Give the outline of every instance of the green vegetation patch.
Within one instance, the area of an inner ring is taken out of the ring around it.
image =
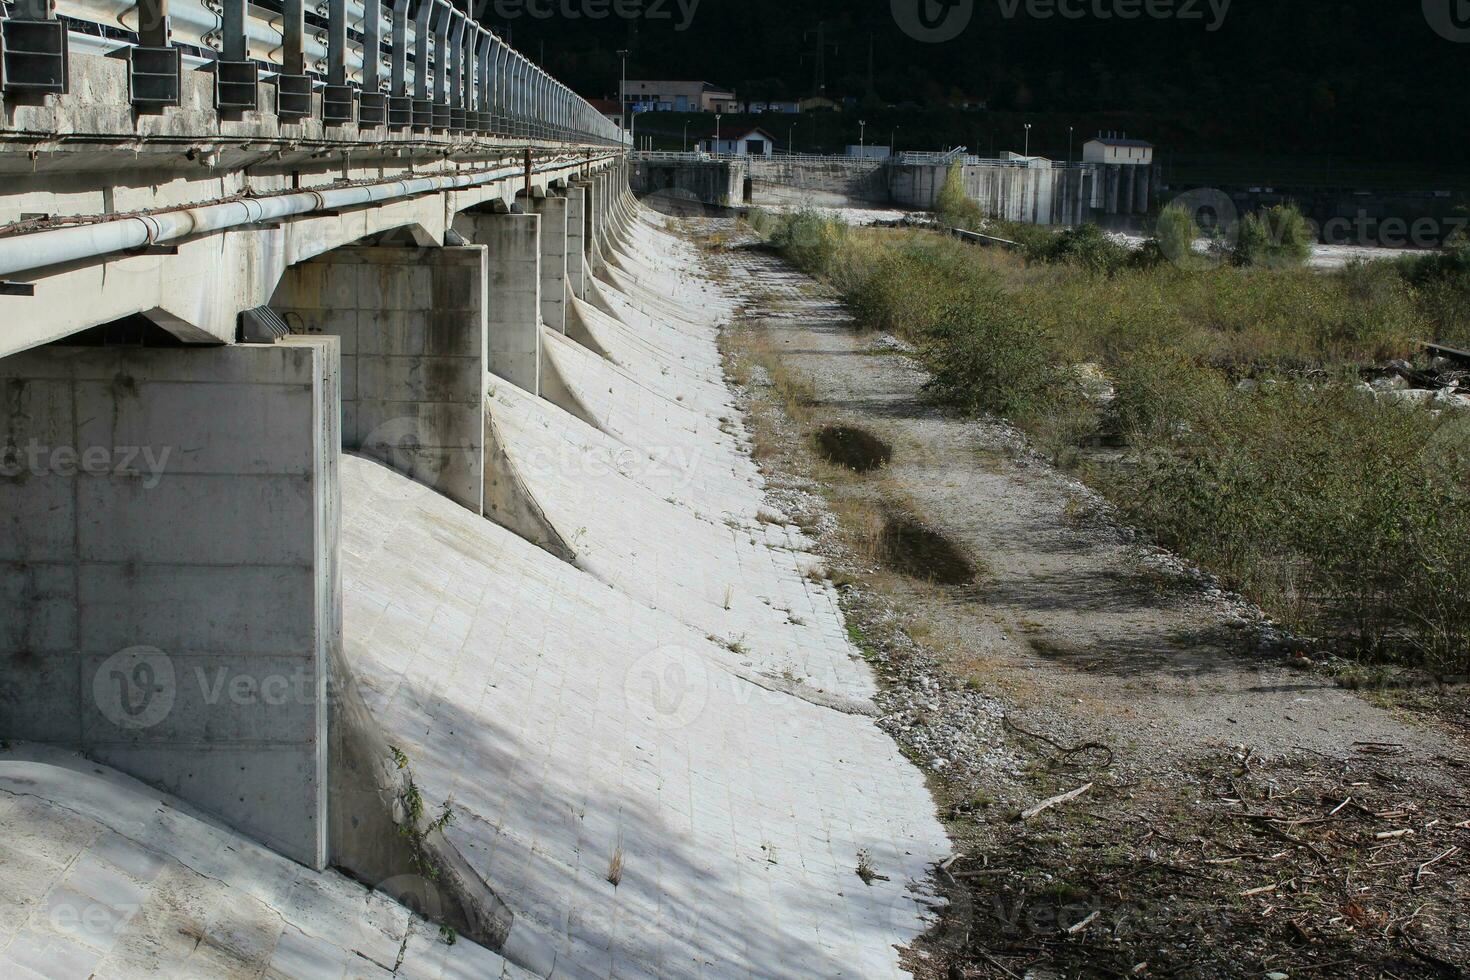
[[[931,376],[926,393],[938,403],[1012,420],[1061,465],[1072,465],[1140,527],[1246,594],[1291,629],[1358,658],[1415,663],[1451,673],[1470,667],[1470,416],[1377,400],[1360,389],[1362,368],[1413,355],[1418,339],[1462,340],[1470,304],[1470,253],[1463,245],[1431,256],[1316,273],[1301,266],[1310,244],[1299,212],[1287,206],[1249,217],[1234,248],[1197,251],[1191,216],[1165,210],[1153,242],[1131,251],[1092,227],[1057,233],[986,222],[952,175],[939,204],[945,221],[1019,241],[1020,250],[973,247],[932,233],[850,229],[810,212],[781,217],[758,215],[753,223],[789,260],[840,289],[863,327],[890,331],[913,344]],[[1082,461],[1078,444],[1105,432],[1121,437],[1129,451],[1107,465]]]

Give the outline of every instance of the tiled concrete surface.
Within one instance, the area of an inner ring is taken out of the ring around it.
[[[920,776],[866,717],[841,713],[743,680],[741,659],[690,629],[369,460],[344,460],[347,651],[375,715],[411,759],[415,777],[431,801],[452,797],[459,816],[447,836],[520,915],[532,917],[561,947],[557,976],[894,976],[898,969],[892,943],[907,941],[922,928],[922,913],[909,886],[948,851]],[[860,848],[889,879],[866,887],[854,872]],[[620,845],[625,867],[617,889],[604,879]]]
[[[833,595],[801,576],[810,560],[796,531],[757,523],[762,491],[738,427],[717,422],[730,408],[719,378],[714,326],[729,307],[696,281],[641,266],[649,254],[691,261],[687,246],[652,228],[640,228],[641,244],[616,261],[639,272],[623,276],[632,294],[599,282],[602,299],[625,319],[597,324],[619,356],[612,365],[549,337],[548,349],[607,432],[507,384],[492,383],[491,415],[537,502],[579,552],[575,568],[368,460],[344,461],[344,567],[348,656],[384,729],[410,756],[415,777],[431,801],[452,797],[459,817],[446,834],[519,916],[518,927],[533,922],[559,951],[554,975],[578,977],[900,976],[895,944],[910,941],[926,924],[921,881],[949,849],[920,775],[866,716],[817,704],[816,688],[860,706],[874,681],[847,641]],[[639,462],[661,447],[700,449],[690,479]],[[855,873],[860,849],[886,878],[866,886]],[[624,863],[617,887],[606,879],[618,854]]]
[[[0,901],[0,975],[10,980],[135,977],[393,978],[519,978],[527,976],[490,951],[462,939],[451,945],[441,941],[437,927],[336,872],[314,872],[196,815],[179,801],[73,754],[20,743],[0,755]]]

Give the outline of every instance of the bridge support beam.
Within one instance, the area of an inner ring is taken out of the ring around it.
[[[486,246],[488,267],[487,358],[490,372],[534,394],[540,394],[541,346],[541,257],[540,234],[542,216],[538,214],[505,214],[466,212],[456,217],[453,228],[473,244]]]
[[[0,499],[0,737],[68,745],[179,796],[287,856],[318,870],[327,863],[327,678],[331,653],[342,643],[338,579],[338,347],[332,338],[310,338],[294,344],[182,349],[47,347],[0,359],[0,431],[7,435]]]
[[[478,514],[483,514],[484,424],[487,360],[486,334],[488,259],[484,246],[418,248],[344,247],[288,269],[271,303],[298,333],[339,336],[342,347],[342,448],[379,460]]]
[[[534,201],[534,209],[540,220],[540,311],[542,320],[548,327],[564,334],[566,327],[569,267],[572,262],[570,247],[568,198],[564,197],[548,196]]]

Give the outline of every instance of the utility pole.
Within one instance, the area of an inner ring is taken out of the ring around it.
[[[682,144],[684,152],[688,153],[688,133],[690,122],[686,120],[684,126]]]
[[[876,97],[874,57],[874,36],[872,32],[869,33],[867,84],[867,94],[871,99]]]
[[[625,133],[628,129],[626,91],[626,68],[629,51],[624,49],[617,52],[622,64],[620,88],[620,124]]]
[[[824,21],[819,21],[816,31],[805,33],[804,39],[816,36],[816,47],[812,54],[815,63],[814,86],[813,94],[820,97],[824,97],[826,93],[826,60],[827,50],[829,46],[826,40],[826,26]],[[838,50],[837,45],[832,45],[833,51]]]

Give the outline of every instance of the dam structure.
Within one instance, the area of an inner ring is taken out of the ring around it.
[[[0,819],[0,965],[7,976],[555,977],[904,976],[898,953],[933,923],[931,869],[951,852],[920,773],[876,725],[876,679],[848,637],[836,593],[801,530],[773,519],[716,343],[738,300],[703,270],[700,251],[633,199],[629,142],[619,128],[464,11],[439,0],[328,0],[324,5],[17,0],[0,17]]]
[[[891,157],[785,154],[768,156],[642,151],[633,153],[632,183],[636,193],[669,211],[706,206],[893,208],[920,211],[935,211],[950,172],[957,170],[964,193],[990,218],[1046,226],[1074,226],[1092,222],[1121,227],[1148,214],[1157,202],[1157,170],[1153,167],[1086,162],[1066,164],[1040,158],[989,159],[972,156],[962,148],[942,153],[903,152]]]

